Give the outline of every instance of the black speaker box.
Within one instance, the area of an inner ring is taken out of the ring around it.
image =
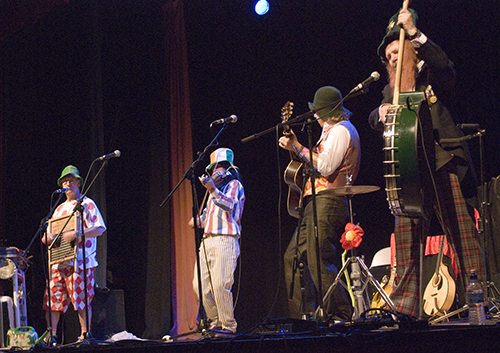
[[[96,292],[91,304],[92,308],[91,334],[93,338],[100,340],[105,340],[114,334],[126,330],[125,318],[124,295],[123,290],[113,290],[96,288]],[[80,326],[78,318],[78,314],[70,304],[67,312],[61,318],[58,332],[61,332],[61,324],[64,332],[64,339],[65,343],[74,342],[80,334]]]

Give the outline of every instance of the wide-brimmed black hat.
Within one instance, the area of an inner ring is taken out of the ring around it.
[[[336,88],[332,86],[325,86],[318,89],[315,94],[313,102],[309,102],[308,105],[311,110],[315,110],[318,115],[322,118],[328,119],[333,117],[337,117],[343,114],[349,115],[352,113],[341,104],[335,108],[336,104],[342,99],[342,95],[340,91]],[[320,109],[326,106],[328,108]]]
[[[400,11],[399,11],[391,17],[388,25],[386,30],[386,34],[383,38],[382,41],[377,50],[377,52],[382,61],[386,60],[385,54],[385,50],[387,46],[393,41],[399,38],[401,28],[397,24],[397,22]],[[414,9],[408,9],[412,15],[413,21],[416,26],[418,19],[418,15]]]

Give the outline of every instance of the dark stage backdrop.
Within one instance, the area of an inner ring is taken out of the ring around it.
[[[212,120],[236,114],[240,119],[220,136],[221,144],[231,146],[235,151],[235,162],[243,173],[247,199],[244,216],[241,250],[241,286],[234,289],[240,295],[235,316],[244,328],[262,321],[266,316],[277,317],[286,315],[286,295],[282,281],[282,255],[290,239],[296,223],[285,211],[285,198],[279,203],[279,186],[289,158],[287,151],[276,151],[276,136],[273,132],[247,143],[241,143],[242,139],[271,127],[280,122],[280,109],[288,100],[295,103],[295,115],[307,112],[316,90],[323,85],[334,85],[345,94],[377,69],[381,74],[381,79],[370,87],[371,91],[344,104],[353,112],[352,121],[360,133],[362,152],[362,167],[355,185],[379,185],[382,190],[370,194],[356,195],[353,199],[354,220],[365,229],[364,240],[359,249],[369,264],[375,251],[389,245],[389,238],[393,228],[393,218],[389,212],[384,191],[382,141],[380,133],[370,130],[367,120],[369,112],[379,105],[386,75],[376,52],[390,17],[401,7],[402,1],[334,0],[305,1],[301,0],[271,1],[271,11],[261,18],[252,13],[253,1],[186,1],[186,24],[188,39],[193,125],[197,127],[193,132],[194,150],[200,150],[209,139],[209,125]],[[485,138],[485,176],[488,180],[500,173],[499,146],[499,87],[500,70],[497,62],[500,40],[493,35],[495,18],[500,14],[496,3],[480,1],[460,1],[414,0],[411,6],[420,14],[419,28],[442,47],[457,67],[457,98],[454,114],[457,123],[479,123],[487,132]],[[478,139],[469,143],[476,168],[479,173]],[[303,144],[307,136],[296,129]]]
[[[94,45],[86,2],[69,2],[69,8],[57,7],[42,20],[6,37],[2,46],[3,98],[2,102],[4,161],[2,165],[3,209],[2,239],[6,245],[26,247],[49,208],[49,197],[62,166],[74,162],[84,174],[97,154],[89,145],[105,154],[119,148],[123,157],[111,161],[98,183],[105,183],[108,287],[124,289],[127,330],[142,336],[146,325],[146,282],[163,279],[158,273],[148,272],[146,263],[169,261],[170,251],[166,243],[164,253],[147,259],[149,233],[156,225],[158,203],[168,191],[163,162],[156,154],[166,152],[168,121],[165,90],[156,80],[165,76],[164,35],[161,31],[161,1],[108,1],[101,2],[101,75],[86,77],[90,60],[87,49]],[[295,114],[305,113],[317,87],[333,84],[345,93],[378,69],[383,77],[370,88],[370,92],[346,103],[361,137],[363,154],[361,172],[355,184],[384,186],[382,166],[382,137],[368,127],[367,115],[380,102],[385,76],[376,52],[389,18],[401,5],[399,1],[333,0],[303,0],[271,1],[274,6],[266,17],[254,16],[252,1],[217,0],[213,1],[185,0],[185,14],[192,124],[193,158],[209,143],[219,126],[210,130],[210,121],[235,114],[240,120],[220,134],[219,143],[235,150],[235,162],[243,174],[247,200],[243,221],[242,252],[234,292],[237,297],[236,316],[242,332],[266,319],[286,316],[286,295],[282,279],[282,256],[295,226],[295,220],[285,213],[286,188],[282,184],[282,173],[288,162],[288,153],[276,149],[277,134],[272,132],[250,142],[242,143],[243,138],[272,127],[280,122],[280,108],[289,100],[295,102]],[[457,123],[479,123],[485,130],[485,177],[489,179],[500,174],[499,152],[499,69],[497,63],[499,43],[494,26],[499,13],[495,1],[413,1],[412,7],[420,14],[419,29],[443,47],[457,67],[457,101],[454,111]],[[369,263],[376,250],[388,246],[393,224],[384,191],[353,197],[354,220],[365,229],[364,240],[359,249]],[[42,328],[39,251],[33,247],[33,263],[28,273],[28,281],[31,322]],[[97,101],[93,94],[101,95],[103,141],[91,141],[90,114],[96,111],[90,104]],[[469,143],[473,158],[479,172],[479,150],[477,138]],[[102,80],[97,93],[89,88],[97,76]],[[165,181],[159,189],[153,189],[159,179]],[[304,143],[305,133],[297,133]]]
[[[57,188],[56,180],[66,164],[76,164],[84,178],[95,158],[118,149],[123,155],[111,160],[87,195],[97,201],[109,230],[99,239],[97,287],[124,290],[127,329],[138,336],[149,335],[156,329],[156,336],[167,333],[172,324],[170,310],[170,263],[169,206],[159,209],[160,202],[169,191],[169,126],[167,85],[165,61],[165,28],[161,2],[109,1],[75,1],[56,5],[32,22],[26,22],[26,17],[20,16],[21,27],[3,37],[2,50],[2,115],[3,119],[2,204],[4,212],[1,230],[2,246],[15,246],[24,250],[37,230],[41,219],[49,213],[51,192]],[[40,242],[36,238],[30,251],[32,263],[27,273],[29,323],[42,333],[45,329],[44,315],[41,310],[44,284],[43,266]],[[9,8],[13,17],[23,10],[27,14],[37,9],[38,2],[22,1],[22,6]],[[148,286],[150,295],[156,294],[164,303],[161,310],[157,303],[146,308]],[[157,319],[150,332],[146,332],[146,312]],[[103,162],[98,162],[91,170],[95,173]]]

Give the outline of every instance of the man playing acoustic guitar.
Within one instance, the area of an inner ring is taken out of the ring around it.
[[[389,106],[393,96],[396,79],[396,66],[399,59],[399,38],[401,26],[405,31],[406,37],[403,53],[400,91],[425,91],[424,109],[430,113],[433,131],[435,157],[431,164],[435,163],[434,182],[431,205],[450,246],[456,257],[458,268],[458,282],[456,286],[460,305],[466,304],[464,296],[468,275],[472,269],[476,270],[480,279],[485,280],[485,265],[474,220],[473,202],[477,193],[477,186],[467,149],[463,142],[443,142],[443,139],[457,138],[463,135],[454,122],[448,109],[451,91],[455,81],[455,70],[453,64],[442,50],[415,26],[417,16],[414,11],[403,8],[400,12],[392,17],[386,34],[378,49],[378,53],[386,67],[390,83],[384,88],[382,105],[370,113],[369,122],[373,129],[383,131]],[[427,235],[432,216],[419,219],[410,217],[396,216],[395,223],[396,255],[397,270],[396,287],[391,297],[399,313],[417,317],[419,313],[419,247],[421,234]],[[428,304],[434,304],[435,300],[430,299]]]
[[[351,178],[350,182],[354,182],[359,171],[361,154],[359,136],[357,130],[350,121],[351,112],[341,104],[337,107],[334,105],[342,99],[339,89],[331,86],[326,86],[318,89],[315,94],[313,103],[309,103],[309,107],[316,112],[314,116],[322,129],[321,137],[313,150],[313,165],[320,174],[315,180],[315,189],[316,195],[320,268],[322,293],[318,293],[317,257],[312,202],[312,184],[309,177],[306,183],[302,205],[304,212],[303,217],[284,255],[286,284],[288,291],[294,282],[293,297],[289,302],[290,317],[301,319],[303,313],[314,312],[319,303],[313,301],[321,294],[321,299],[334,281],[340,264],[340,254],[336,254],[336,248],[334,244],[338,242],[343,231],[347,217],[347,204],[343,196],[339,196],[329,191],[336,187],[344,187],[347,183],[347,176]],[[338,286],[329,299],[329,307],[323,308],[328,319],[332,318],[344,320],[352,319],[353,308],[346,291],[342,286]],[[307,300],[306,307],[302,307],[299,280],[293,280],[294,257],[305,266],[304,275],[308,282],[315,282],[308,287],[312,292],[316,288],[315,295]],[[309,149],[299,143],[295,134],[291,131],[279,139],[279,146],[287,150],[301,153],[306,159],[310,157]]]

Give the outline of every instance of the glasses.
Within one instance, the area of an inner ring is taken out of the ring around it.
[[[69,185],[74,184],[78,181],[77,180],[71,179],[70,179],[65,179],[61,181],[61,185],[65,184],[66,183],[71,184]]]

